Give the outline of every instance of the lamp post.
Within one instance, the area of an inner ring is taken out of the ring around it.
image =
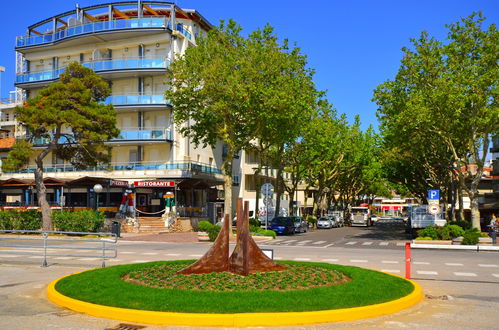
[[[0,99],[1,97],[1,85],[2,87],[1,78],[1,73],[4,72],[5,72],[5,67],[1,66],[0,67]]]
[[[99,202],[99,192],[100,194],[103,190],[103,188],[101,184],[95,184],[93,187],[93,189],[96,195],[96,212],[98,212]]]

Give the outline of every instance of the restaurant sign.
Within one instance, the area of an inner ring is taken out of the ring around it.
[[[165,181],[153,180],[150,180],[146,181],[135,181],[134,184],[135,187],[175,187],[175,181]]]
[[[113,187],[128,187],[128,181],[120,180],[112,180],[111,178],[110,182],[110,186]]]

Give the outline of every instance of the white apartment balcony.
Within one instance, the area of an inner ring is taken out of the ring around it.
[[[169,59],[163,58],[126,58],[122,59],[104,59],[80,63],[85,67],[93,69],[98,74],[106,78],[112,78],[125,77],[130,75],[130,71],[134,75],[142,73],[149,75],[156,73],[161,74],[165,73],[170,63]],[[52,82],[58,79],[60,74],[64,72],[65,67],[47,71],[25,73],[16,75],[16,79],[15,83],[16,87],[26,88],[27,87],[47,85]]]
[[[163,94],[148,94],[130,93],[127,95],[112,95],[106,98],[104,102],[106,104],[111,104],[118,108],[134,107],[157,107],[162,108],[166,107],[169,103],[168,102]]]
[[[139,161],[141,162],[114,162],[104,165],[79,169],[69,164],[45,166],[44,171],[46,177],[63,178],[77,178],[86,176],[120,178],[156,178],[160,177],[177,178],[210,178],[223,183],[223,175],[221,170],[203,163],[189,162]],[[32,179],[36,167],[28,167],[15,171],[2,173],[5,177],[23,179]]]

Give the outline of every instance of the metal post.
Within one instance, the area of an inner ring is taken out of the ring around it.
[[[405,277],[406,279],[410,279],[411,277],[411,253],[410,242],[406,242],[405,247]]]
[[[106,267],[105,262],[105,242],[106,244],[105,240],[102,240],[102,265],[101,265],[103,268]]]
[[[47,258],[47,240],[48,234],[44,232],[43,234],[44,242],[44,259],[42,263],[41,267],[48,267]]]

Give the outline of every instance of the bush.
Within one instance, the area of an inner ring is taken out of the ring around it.
[[[54,223],[54,227],[59,231],[78,232],[99,232],[103,226],[105,218],[104,212],[98,212],[91,210],[85,210],[81,211],[54,211],[52,214],[52,218]]]
[[[451,238],[454,238],[459,237],[464,235],[465,231],[463,228],[458,225],[452,224],[445,224],[447,225],[443,228],[448,228]]]
[[[0,230],[13,230],[15,229],[20,230],[40,230],[42,227],[42,218],[41,213],[35,210],[31,210],[27,211],[0,211]]]
[[[472,225],[471,222],[467,221],[452,221],[446,224],[449,225],[456,225],[460,227],[464,230],[471,229]],[[460,236],[462,236],[461,234]]]
[[[199,231],[205,232],[209,232],[209,230],[213,225],[208,221],[201,221],[199,222],[198,223],[198,227]]]
[[[260,223],[259,219],[255,218],[249,218],[249,224],[251,228],[251,226],[260,227],[261,225],[261,221]]]
[[[276,232],[272,230],[263,230],[263,233],[262,231],[261,235],[271,237],[275,239],[276,237]]]
[[[433,240],[432,237],[417,237],[416,240]]]
[[[418,231],[418,237],[431,237],[431,239],[435,240],[439,239],[438,227],[427,227]]]
[[[448,240],[452,239],[452,237],[450,229],[447,227],[445,226],[437,229],[438,237],[439,239],[444,240]]]
[[[208,229],[208,235],[209,239],[211,242],[215,241],[218,235],[221,230],[221,226],[211,225],[211,228]]]
[[[481,232],[477,230],[479,229],[474,228],[470,228],[465,231],[463,236],[462,245],[474,245],[478,243],[479,241],[479,237],[481,237]]]
[[[312,216],[308,216],[306,222],[307,220],[307,223],[312,225],[312,229],[317,221],[317,219],[316,218]]]

